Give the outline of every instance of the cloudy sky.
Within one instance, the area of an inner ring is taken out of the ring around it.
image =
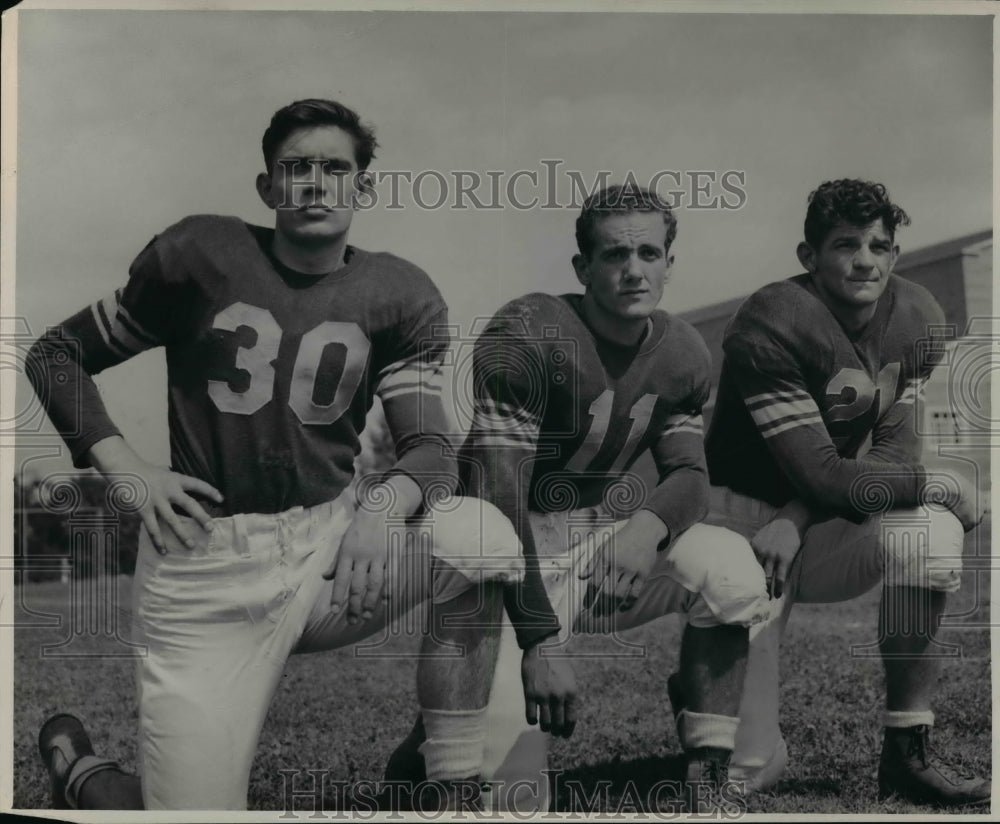
[[[420,190],[402,183],[396,209],[384,176],[377,205],[357,216],[350,238],[358,246],[392,251],[420,265],[436,280],[463,330],[510,298],[531,290],[573,291],[573,176],[589,185],[601,174],[647,182],[660,172],[661,192],[677,191],[679,225],[674,276],[662,307],[678,312],[744,294],[767,281],[797,273],[795,253],[808,192],[825,179],[855,175],[882,180],[914,220],[897,238],[905,251],[992,226],[992,18],[983,16],[285,11],[125,11],[27,10],[18,15],[18,103],[16,311],[31,336],[124,282],[130,260],[157,231],[190,213],[234,214],[259,224],[272,222],[252,184],[262,165],[258,141],[273,111],[294,99],[313,96],[340,98],[375,125],[381,145],[374,170],[424,173]],[[154,460],[167,460],[162,357],[152,353],[101,378],[109,405],[128,436]],[[456,172],[476,173],[484,182],[477,195],[497,209],[455,208]],[[19,383],[18,409],[28,415],[30,400]],[[421,208],[441,199],[440,180],[448,187],[441,208]]]

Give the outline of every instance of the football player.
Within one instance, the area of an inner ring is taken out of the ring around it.
[[[783,607],[753,638],[734,763],[758,773],[757,786],[768,786],[779,778],[787,757],[778,724],[778,647],[792,604],[847,601],[883,583],[878,635],[886,676],[885,727],[878,773],[879,793],[940,805],[988,803],[990,781],[959,773],[931,754],[926,743],[935,717],[930,707],[941,662],[933,647],[948,593],[959,589],[964,533],[979,523],[984,507],[974,488],[958,476],[943,477],[921,466],[921,445],[914,422],[915,400],[941,352],[942,310],[925,288],[891,274],[898,252],[894,233],[910,220],[879,183],[847,179],[824,183],[810,195],[798,257],[806,272],[760,289],[742,304],[726,330],[720,388],[706,446],[712,489],[710,523],[727,526],[749,538]],[[684,691],[676,684],[677,704],[684,705]]]
[[[502,649],[488,715],[493,747],[500,750],[496,772],[521,787],[533,777],[543,810],[547,793],[545,744],[524,745],[525,721],[555,735],[570,736],[576,723],[576,684],[565,646],[571,632],[617,632],[677,612],[688,616],[681,649],[681,678],[690,700],[676,721],[686,760],[690,808],[709,809],[734,788],[727,783],[727,766],[734,743],[750,625],[761,619],[768,605],[763,573],[747,542],[732,531],[698,524],[706,511],[708,488],[702,437],[702,409],[710,390],[710,355],[698,334],[686,322],[657,309],[672,266],[676,218],[658,195],[634,186],[614,186],[589,196],[576,223],[577,252],[572,261],[584,294],[529,294],[501,308],[478,339],[474,351],[474,420],[461,454],[468,493],[483,497],[510,518],[522,543],[526,564],[524,579],[504,586],[503,603],[513,629]],[[420,721],[390,761],[387,777],[420,774],[413,755],[421,734]],[[657,477],[651,489],[630,468],[646,451],[652,454]],[[517,700],[502,686],[518,671],[524,684],[513,684]]]
[[[134,637],[148,652],[137,660],[141,781],[93,754],[86,732],[73,716],[56,716],[40,732],[40,750],[53,779],[57,807],[244,809],[249,773],[261,725],[289,654],[352,644],[431,595],[430,557],[421,536],[432,529],[435,602],[477,602],[480,575],[518,574],[519,553],[511,525],[483,502],[434,494],[455,489],[456,465],[441,398],[441,365],[448,346],[446,305],[425,272],[388,253],[370,253],[348,244],[348,231],[377,142],[353,110],[331,100],[296,101],[275,113],[262,140],[265,168],[255,181],[260,198],[274,213],[274,228],[255,226],[233,217],[191,216],[157,235],[134,260],[125,287],[83,310],[41,338],[32,351],[29,374],[78,466],[136,482],[143,528],[133,588]],[[128,445],[107,413],[91,376],[156,345],[166,347],[172,468],[153,467]],[[476,778],[474,744],[482,738],[465,716],[485,706],[489,688],[477,650],[482,633],[468,633],[465,657],[425,661],[440,692],[421,694],[428,723],[435,723],[443,752],[458,746],[472,767],[467,775],[449,774],[428,758],[428,775],[441,780]],[[377,393],[396,447],[396,464],[356,502],[351,485],[361,430]],[[396,553],[389,550],[402,521],[424,513]]]

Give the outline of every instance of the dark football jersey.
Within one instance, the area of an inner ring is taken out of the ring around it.
[[[723,342],[724,358],[716,406],[706,443],[711,482],[779,506],[798,496],[817,509],[857,519],[876,511],[918,504],[925,478],[913,412],[922,386],[940,356],[944,317],[940,308],[924,287],[891,275],[872,319],[858,335],[849,335],[818,296],[807,274],[763,287],[744,302],[728,326]]]
[[[527,554],[534,550],[522,509],[547,513],[603,504],[612,517],[622,518],[644,506],[660,516],[674,537],[705,516],[708,488],[704,459],[701,410],[710,390],[710,354],[697,332],[685,322],[660,311],[653,313],[645,336],[637,347],[624,347],[596,337],[580,316],[580,295],[531,294],[502,307],[475,344],[475,410],[472,428],[461,453],[463,474],[475,476],[470,491],[496,504],[514,520]],[[546,631],[544,594],[536,590],[529,574],[523,587],[511,587],[504,598],[523,647],[529,642],[527,624],[540,633]],[[524,467],[525,489],[497,488],[497,476],[486,469],[490,453],[510,466]],[[639,475],[628,472],[637,458],[649,449],[660,477],[656,487],[648,491]]]
[[[395,469],[411,474],[419,484],[454,469],[445,437],[446,423],[441,402],[441,364],[448,344],[446,307],[436,288],[420,269],[394,256],[349,247],[346,266],[323,276],[306,276],[283,267],[269,255],[273,230],[252,226],[234,217],[198,216],[185,219],[154,238],[133,262],[126,286],[67,320],[59,333],[45,336],[36,347],[44,359],[44,387],[37,387],[79,466],[93,443],[117,433],[89,376],[154,346],[166,347],[171,458],[173,470],[199,478],[218,488],[225,498],[223,513],[279,511],[333,499],[350,483],[362,429],[375,392],[381,396],[400,459]],[[82,410],[83,429],[72,433],[77,408]]]

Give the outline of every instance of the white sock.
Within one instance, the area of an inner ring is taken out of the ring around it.
[[[703,747],[712,747],[732,751],[735,746],[735,739],[739,721],[739,717],[704,713],[697,713],[684,709],[678,714],[677,721],[678,733],[683,749],[688,750]]]
[[[418,748],[425,760],[427,779],[438,781],[465,779],[481,775],[485,743],[485,723],[486,709],[474,710],[438,710],[421,708],[427,740]]]
[[[888,728],[902,728],[920,725],[934,726],[934,712],[930,710],[906,711],[899,711],[885,710],[883,716],[883,725]]]

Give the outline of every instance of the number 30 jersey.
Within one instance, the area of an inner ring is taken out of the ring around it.
[[[849,335],[815,292],[809,275],[804,274],[763,287],[743,303],[725,331],[723,364],[716,408],[705,444],[711,481],[779,507],[797,496],[816,509],[858,520],[875,511],[918,505],[926,475],[920,463],[920,449],[913,410],[922,386],[941,355],[943,312],[926,289],[892,274],[870,322],[857,336]]]
[[[118,432],[105,410],[91,376],[153,346],[166,347],[171,461],[173,470],[205,480],[224,494],[223,512],[275,512],[332,500],[350,483],[362,429],[375,392],[382,398],[399,457],[396,470],[411,474],[419,484],[454,473],[441,400],[441,364],[448,345],[446,305],[423,271],[395,256],[349,248],[346,265],[332,273],[314,277],[290,271],[269,255],[274,232],[233,218],[195,215],[156,236],[134,261],[126,287],[80,312],[42,338],[36,348],[35,384],[57,428],[62,432],[79,467],[92,444]]]

